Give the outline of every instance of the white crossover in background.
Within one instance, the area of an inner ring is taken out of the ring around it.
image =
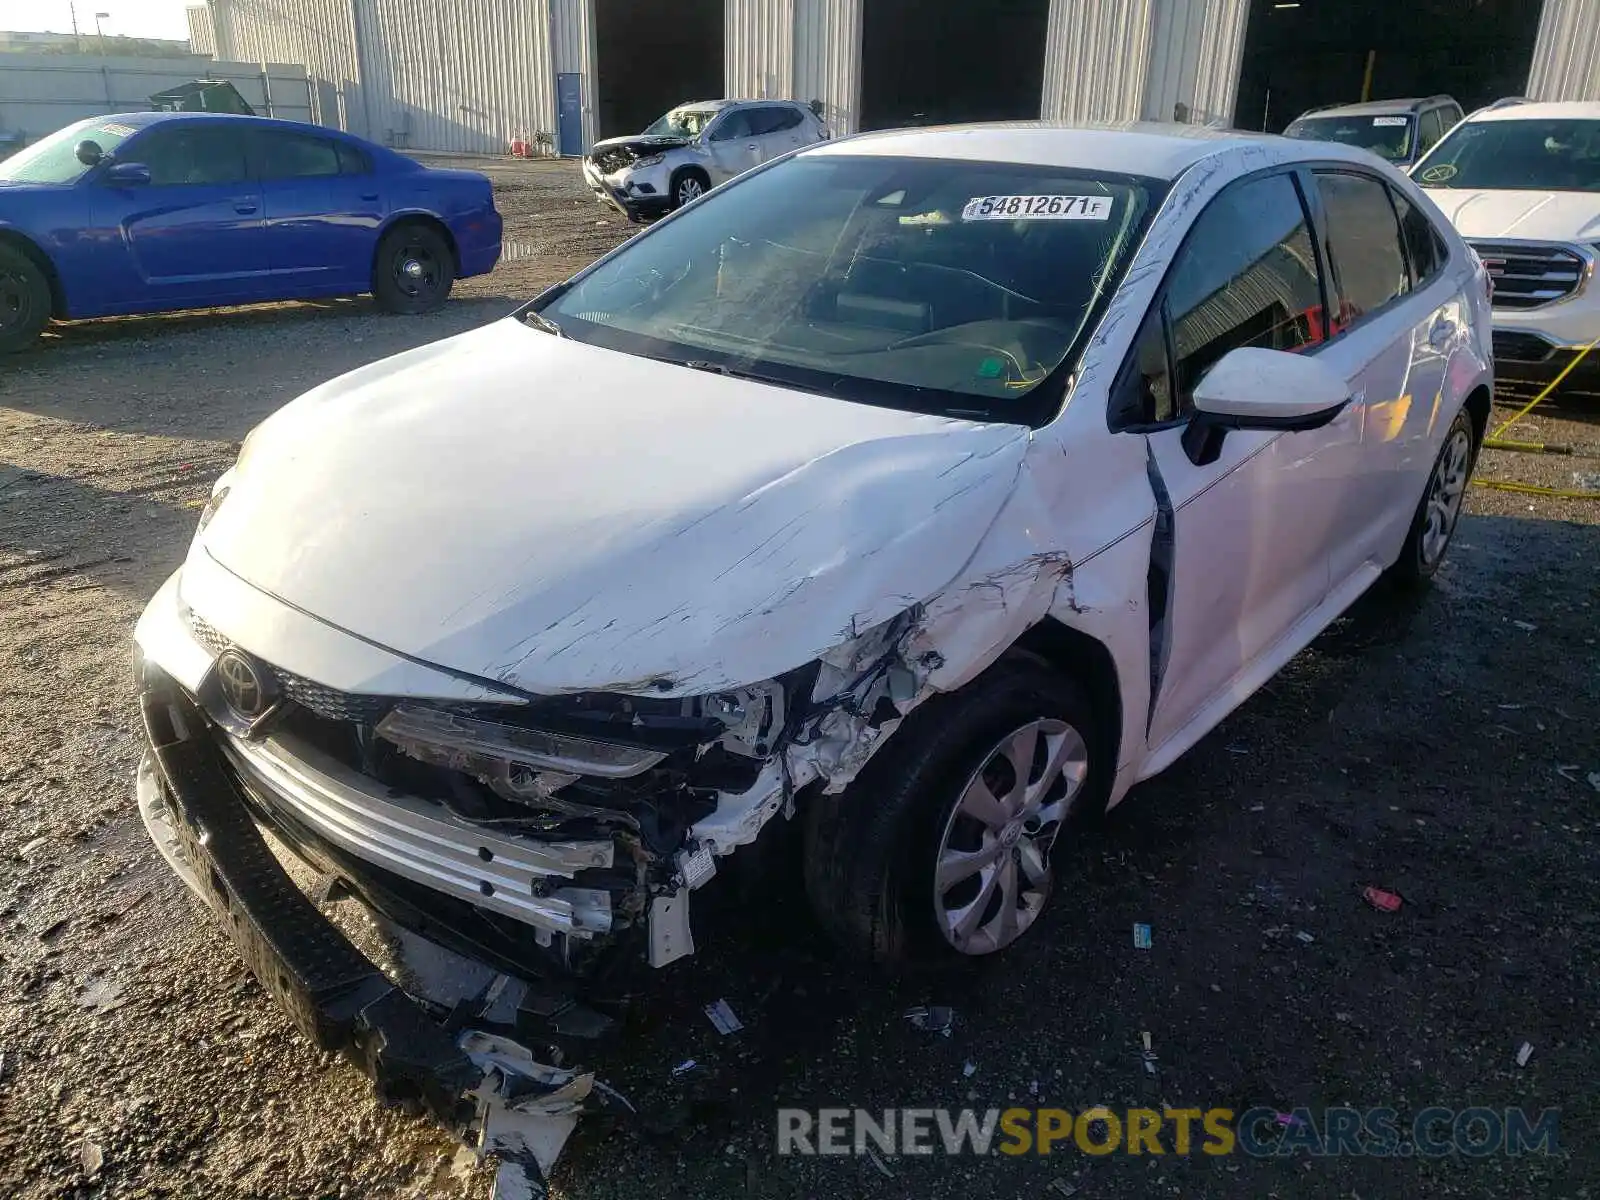
[[[1592,282],[1600,256],[1600,102],[1508,102],[1471,114],[1411,172],[1483,261],[1494,285],[1493,318],[1495,358],[1520,376],[1554,376],[1570,364],[1575,353],[1600,340],[1600,291]],[[1598,354],[1576,369],[1589,373],[1600,364]]]
[[[1489,295],[1482,267],[1416,183],[1358,148],[1169,127],[1098,129],[1006,126],[899,132],[822,143],[751,172],[655,226],[503,321],[363,367],[312,390],[259,425],[217,487],[184,564],[152,600],[135,633],[150,751],[139,782],[150,829],[196,888],[227,912],[247,955],[294,1012],[336,1030],[346,953],[273,875],[258,823],[389,920],[524,981],[559,980],[565,997],[621,959],[663,966],[694,951],[689,900],[792,831],[804,838],[805,887],[822,922],[848,951],[880,961],[985,955],[1016,943],[1075,874],[1070,830],[1176,760],[1385,574],[1415,583],[1436,571],[1450,539],[1490,406]]]
[[[652,123],[642,134],[611,138],[596,143],[582,161],[583,176],[599,202],[637,221],[665,214],[697,199],[713,187],[790,152],[829,138],[828,130],[810,106],[787,100],[716,100],[682,104]]]

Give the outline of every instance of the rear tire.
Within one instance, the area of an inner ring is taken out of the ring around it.
[[[32,258],[13,246],[0,245],[0,353],[16,352],[32,345],[52,317],[52,300],[48,280],[44,272]]]
[[[1401,588],[1419,588],[1434,576],[1442,562],[1457,524],[1478,451],[1475,430],[1469,413],[1463,409],[1454,418],[1433,466],[1400,555],[1388,572],[1388,577]]]
[[[392,228],[381,240],[374,261],[372,291],[378,305],[387,311],[404,315],[416,315],[437,310],[447,301],[454,282],[454,259],[448,243],[434,227],[416,222],[409,222]]]
[[[960,691],[931,699],[913,713],[840,796],[815,796],[806,812],[805,869],[807,895],[822,926],[849,955],[882,965],[920,962],[949,964],[1005,949],[1032,928],[1054,890],[1052,854],[1061,835],[1091,813],[1102,773],[1095,716],[1085,692],[1056,671],[1030,660],[1006,659]],[[1020,781],[1016,761],[1025,761],[1028,778]]]
[[[671,188],[672,206],[675,211],[710,191],[710,179],[697,168],[683,168],[672,177]]]

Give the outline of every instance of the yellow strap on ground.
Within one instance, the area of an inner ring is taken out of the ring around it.
[[[1553,488],[1539,485],[1493,480],[1475,479],[1471,482],[1476,486],[1516,493],[1574,499],[1600,500],[1600,491]]]
[[[1493,442],[1511,426],[1528,414],[1534,407],[1548,397],[1554,390],[1600,342],[1599,337],[1582,348],[1556,377],[1548,384],[1523,408],[1491,433],[1484,445],[1488,445]]]

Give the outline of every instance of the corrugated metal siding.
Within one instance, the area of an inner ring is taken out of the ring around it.
[[[1545,0],[1538,32],[1526,95],[1534,100],[1600,100],[1600,4],[1593,0]]]
[[[1197,65],[1192,96],[1186,100],[1194,123],[1220,122],[1231,125],[1237,95],[1243,50],[1250,9],[1249,0],[1206,0],[1206,13],[1197,48]]]
[[[586,151],[596,138],[595,86],[597,62],[595,34],[594,0],[549,0],[551,16],[551,53],[553,74],[574,73],[581,75],[582,97],[582,130],[583,146]]]
[[[1150,50],[1153,0],[1052,0],[1048,18],[1041,114],[1045,119],[1077,122],[1134,120],[1141,115]]]
[[[795,0],[725,0],[724,17],[726,95],[738,98],[793,98],[794,70]]]
[[[311,79],[313,120],[364,135],[369,132],[361,86],[352,16],[352,0],[210,0],[215,43],[220,57],[248,61],[286,61],[304,64]]]
[[[863,0],[794,0],[794,39],[793,98],[804,101],[821,100],[824,120],[835,137],[853,133],[859,128]]]
[[[460,153],[505,153],[513,139],[555,141],[556,117],[550,48],[551,15],[548,0],[477,0],[469,5],[446,0],[359,0],[357,19],[373,138],[396,147]]]
[[[1231,125],[1249,8],[1248,0],[1154,0],[1150,58],[1142,111],[1144,119],[1204,124],[1212,121]]]
[[[210,11],[205,5],[193,5],[186,8],[185,12],[189,33],[190,48],[192,53],[216,56],[216,46]]]

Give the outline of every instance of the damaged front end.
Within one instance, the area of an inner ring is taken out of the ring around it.
[[[155,841],[188,885],[219,913],[252,970],[317,1045],[349,1054],[369,1072],[385,1100],[419,1107],[537,1179],[589,1098],[591,1078],[562,1064],[612,1025],[603,980],[640,961],[660,968],[693,952],[689,895],[714,877],[718,859],[753,841],[773,815],[792,812],[805,788],[842,789],[925,686],[925,668],[907,657],[919,610],[908,611],[775,680],[688,699],[588,692],[492,703],[342,693],[265,662],[182,606],[169,584],[140,623],[137,670],[149,748],[139,779],[140,809]],[[392,979],[355,948],[285,873],[262,830],[316,870],[331,889],[357,896],[388,928],[424,939],[514,989],[512,1008],[482,992],[450,1002]]]

